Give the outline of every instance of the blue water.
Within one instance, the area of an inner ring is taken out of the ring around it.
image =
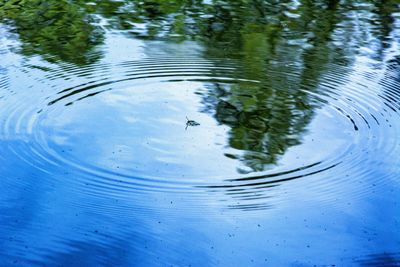
[[[395,1],[237,1],[45,1],[0,1],[0,183],[0,266],[400,266],[400,156],[400,5]]]

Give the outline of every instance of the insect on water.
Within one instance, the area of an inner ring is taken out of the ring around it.
[[[201,124],[193,120],[191,120],[187,117],[186,116],[187,122],[186,120],[186,125],[185,130],[190,126],[198,126]]]

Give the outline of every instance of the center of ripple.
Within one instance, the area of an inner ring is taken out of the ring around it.
[[[205,96],[211,85],[205,81],[175,80],[162,80],[150,79],[139,81],[126,81],[114,84],[110,87],[100,87],[82,96],[71,95],[42,112],[36,130],[37,142],[50,154],[70,171],[76,171],[117,180],[152,182],[174,185],[210,185],[232,179],[239,179],[254,175],[254,170],[250,170],[242,159],[232,156],[242,154],[244,159],[248,152],[235,149],[229,141],[232,130],[230,126],[216,121],[216,115],[204,110]],[[278,161],[257,174],[279,176],[281,172],[295,172],[319,165],[326,160],[332,161],[315,169],[328,168],[338,162],[332,155],[338,155],[349,145],[347,132],[342,135],[332,134],[337,126],[331,109],[321,110],[300,139],[299,144],[289,147]],[[194,120],[201,125],[187,125],[187,118]],[[233,86],[228,83],[221,86]],[[325,122],[331,120],[331,124]]]
[[[148,82],[119,84],[111,90],[82,99],[66,106],[59,103],[50,107],[41,120],[41,136],[46,136],[45,146],[61,160],[73,167],[90,172],[96,172],[101,175],[115,175],[129,178],[146,177],[161,179],[177,178],[182,182],[181,176],[194,182],[198,177],[216,176],[221,171],[235,173],[235,161],[224,156],[223,152],[226,127],[219,127],[213,118],[209,114],[198,112],[201,108],[201,98],[198,94],[204,87],[204,83],[186,81],[174,82],[152,81]],[[195,126],[187,125],[186,117],[199,123]],[[96,91],[103,91],[108,88],[101,88]]]

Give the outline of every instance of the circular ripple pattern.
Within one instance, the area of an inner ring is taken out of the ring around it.
[[[221,201],[230,201],[229,207],[249,210],[269,208],[268,200],[276,189],[295,181],[306,181],[307,187],[319,191],[327,200],[343,180],[354,179],[354,183],[362,182],[362,178],[374,170],[367,165],[376,163],[376,157],[367,155],[381,154],[391,158],[398,147],[398,140],[384,138],[386,131],[394,132],[389,136],[399,136],[399,100],[400,90],[393,70],[388,70],[379,77],[366,74],[345,77],[346,68],[338,66],[330,68],[338,71],[326,74],[318,80],[303,80],[299,70],[284,62],[275,63],[286,67],[285,73],[270,69],[266,80],[286,81],[287,87],[272,88],[265,79],[248,79],[245,72],[238,70],[236,62],[219,59],[201,60],[197,58],[165,58],[153,60],[132,61],[114,65],[99,64],[83,68],[66,65],[47,73],[44,79],[33,77],[12,95],[7,93],[8,80],[2,78],[0,84],[4,97],[2,112],[2,139],[8,140],[6,150],[20,161],[49,174],[53,174],[60,171],[74,183],[84,184],[86,190],[93,194],[118,194],[151,191],[191,193],[205,198],[204,191],[213,194],[221,194]],[[264,168],[256,170],[244,166],[249,155],[270,154],[276,137],[270,133],[288,120],[287,140],[297,140],[280,149],[276,162],[267,162]],[[252,134],[262,123],[269,124],[260,141],[265,143],[265,150],[249,147],[240,150],[234,143],[239,141],[234,131],[246,129]],[[262,101],[261,109],[270,117],[257,121],[253,130],[242,117],[252,113],[245,109],[243,98],[256,102],[250,110]],[[198,121],[201,125],[187,128],[186,117]],[[228,109],[237,112],[219,119]],[[285,110],[280,110],[276,103],[286,103]],[[262,99],[259,92],[265,92],[270,97]],[[297,122],[307,117],[301,128]],[[377,178],[375,183],[385,182],[383,178]],[[77,185],[73,190],[82,190]],[[251,94],[257,88],[256,96]]]

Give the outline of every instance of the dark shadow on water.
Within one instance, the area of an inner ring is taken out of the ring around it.
[[[398,253],[382,253],[380,254],[373,254],[361,259],[356,262],[360,264],[360,266],[371,267],[395,267],[400,266],[400,254]]]

